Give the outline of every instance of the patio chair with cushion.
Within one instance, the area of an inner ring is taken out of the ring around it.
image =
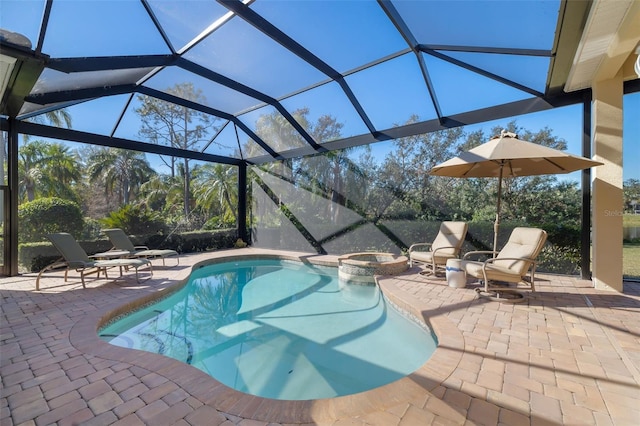
[[[85,251],[74,238],[74,237],[67,233],[56,233],[48,235],[49,239],[62,256],[61,259],[46,267],[39,272],[36,281],[36,290],[39,290],[40,279],[44,272],[56,269],[65,268],[65,280],[66,282],[69,269],[74,269],[80,273],[83,288],[86,288],[84,277],[95,273],[98,278],[101,271],[104,272],[106,278],[108,278],[107,269],[115,267],[119,267],[121,277],[123,269],[135,268],[136,280],[140,283],[138,272],[139,267],[147,266],[149,270],[150,278],[153,274],[150,260],[145,259],[123,258],[104,260],[95,260],[90,258]]]
[[[466,253],[462,262],[462,267],[468,276],[470,275],[482,281],[484,285],[484,291],[488,292],[493,289],[506,289],[495,284],[502,283],[526,284],[532,291],[535,291],[535,276],[536,260],[547,239],[547,234],[543,229],[524,227],[515,227],[512,232],[505,246],[499,251],[495,257],[491,257],[482,262],[469,260],[472,256],[481,255],[493,255],[493,251],[474,251]],[[527,280],[527,273],[531,274]]]
[[[409,251],[409,264],[411,268],[414,263],[424,263],[429,269],[420,273],[436,275],[437,271],[444,268],[448,259],[458,258],[467,233],[468,227],[467,222],[445,221],[440,224],[439,232],[432,243],[417,243],[410,246]],[[427,247],[429,250],[422,250]]]
[[[106,229],[102,230],[109,239],[113,246],[113,250],[128,252],[130,256],[150,259],[161,258],[164,266],[166,257],[176,257],[177,263],[179,265],[179,255],[177,251],[169,249],[150,249],[146,246],[135,246],[122,229],[116,228],[111,229]]]

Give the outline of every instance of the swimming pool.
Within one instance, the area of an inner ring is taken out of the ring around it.
[[[101,338],[115,345],[160,353],[193,365],[230,387],[243,392],[273,399],[300,400],[327,398],[361,392],[395,381],[417,370],[432,354],[436,346],[435,337],[428,330],[403,316],[385,300],[377,286],[340,283],[336,269],[280,260],[244,260],[209,265],[194,271],[187,284],[182,289],[168,297],[111,323],[100,330]]]

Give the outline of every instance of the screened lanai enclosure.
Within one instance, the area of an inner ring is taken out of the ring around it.
[[[157,175],[183,178],[183,187],[195,198],[219,180],[201,178],[199,189],[189,187],[189,177],[196,183],[207,165],[221,165],[228,189],[203,203],[232,204],[225,220],[237,229],[237,237],[254,246],[334,254],[369,250],[400,253],[413,243],[433,239],[441,220],[463,220],[471,223],[465,249],[485,249],[491,245],[496,183],[489,179],[458,179],[429,176],[430,167],[487,140],[503,127],[533,141],[591,158],[591,87],[581,79],[580,57],[587,29],[598,20],[593,1],[355,1],[244,0],[194,1],[141,0],[107,1],[1,1],[2,100],[4,225],[3,232],[5,274],[17,274],[18,206],[22,201],[20,147],[35,140],[67,146],[85,160],[101,146],[141,153]],[[554,176],[522,178],[506,183],[504,240],[515,225],[545,226],[550,235],[542,270],[589,274],[590,171],[586,169],[572,182]],[[577,146],[569,144],[551,128],[520,126],[518,117],[567,107],[577,112]],[[611,2],[620,19],[605,23],[615,33],[637,6],[632,2]],[[639,91],[638,76],[624,79],[625,95]],[[202,204],[184,202],[185,215],[210,211]],[[96,198],[90,183],[84,191]]]

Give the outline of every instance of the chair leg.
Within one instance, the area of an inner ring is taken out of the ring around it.
[[[168,255],[167,257],[175,257],[177,262],[175,266],[178,266],[179,264],[179,255]],[[163,263],[163,267],[166,266],[166,262],[165,261],[166,257],[164,256],[161,256],[162,261]],[[411,268],[411,261],[409,261],[409,265]]]
[[[36,279],[36,291],[39,291],[39,285],[41,276],[44,271],[43,269],[38,275]]]
[[[531,274],[531,291],[534,292],[535,292],[535,263],[532,267]]]
[[[65,266],[65,283],[67,279],[68,268],[68,264],[65,262],[56,262],[54,263],[49,265],[42,269],[39,273],[36,279],[36,291],[40,291],[39,290],[40,279],[44,272],[55,269],[60,267]]]
[[[149,261],[147,265],[148,265],[150,276],[148,279],[151,279],[153,276],[152,263]],[[139,267],[135,267],[136,282],[140,283],[139,274],[138,275],[139,269]]]
[[[40,279],[43,273],[49,269],[47,268],[43,268],[39,273],[36,279],[36,291],[39,291],[40,281]],[[66,270],[65,272],[65,277],[66,275]]]

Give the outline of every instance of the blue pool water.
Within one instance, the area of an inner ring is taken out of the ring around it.
[[[187,285],[172,295],[116,321],[100,330],[101,338],[115,345],[164,354],[197,367],[226,385],[242,392],[274,399],[299,400],[318,399],[351,394],[371,389],[399,379],[418,369],[433,354],[436,344],[433,334],[402,315],[387,303],[377,286],[344,283],[338,280],[337,269],[276,260],[247,260],[209,265],[194,271]]]

